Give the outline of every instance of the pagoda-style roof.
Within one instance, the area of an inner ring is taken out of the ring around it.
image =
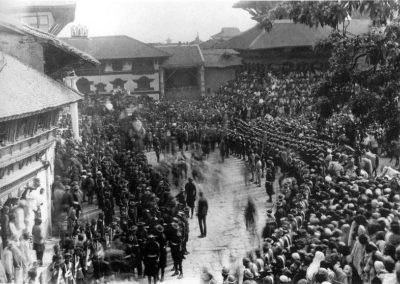
[[[33,115],[37,113],[41,113],[64,106],[82,99],[81,95],[75,91],[69,88],[65,85],[54,80],[40,72],[24,64],[12,56],[0,53],[0,121],[9,120]]]
[[[79,37],[61,38],[67,43],[93,56],[99,60],[123,59],[144,58],[165,58],[170,55],[161,50],[135,39],[124,35],[116,35],[114,36],[84,37]]]
[[[289,20],[278,20],[273,23],[272,29],[269,32],[261,28],[257,25],[250,29],[228,40],[215,45],[214,48],[228,48],[238,50],[255,50],[279,48],[305,46],[314,46],[319,40],[327,38],[333,29],[327,26],[323,27],[312,27],[302,24],[297,24]],[[369,20],[363,19],[355,19],[350,21],[350,24],[347,29],[349,34],[356,35],[368,32],[370,23]]]

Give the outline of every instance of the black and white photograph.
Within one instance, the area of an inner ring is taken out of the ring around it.
[[[253,1],[225,0],[0,0],[0,283],[29,284],[338,284],[400,284],[400,0]]]

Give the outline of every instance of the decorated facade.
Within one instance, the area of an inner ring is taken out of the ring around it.
[[[169,55],[161,50],[155,48],[130,37],[126,36],[116,36],[88,37],[87,29],[77,26],[72,28],[72,37],[63,39],[69,44],[90,54],[102,63],[96,67],[89,65],[73,68],[77,77],[76,84],[79,91],[86,95],[111,95],[115,89],[126,89],[129,94],[135,96],[145,95],[158,99],[161,95],[160,72],[160,67]]]
[[[51,191],[54,175],[54,162],[58,117],[62,108],[70,107],[72,120],[78,122],[77,103],[83,98],[80,94],[48,76],[57,68],[82,60],[90,64],[99,64],[95,59],[64,43],[51,35],[13,20],[0,20],[0,35],[2,39],[0,46],[0,121],[0,199],[3,215],[8,210],[15,210],[16,218],[10,226],[10,230],[7,237],[16,239],[24,232],[30,232],[35,217],[41,217],[44,231],[47,235],[51,229]],[[21,217],[18,213],[18,208],[24,209],[25,215]],[[47,54],[48,50],[54,50],[58,53]]]

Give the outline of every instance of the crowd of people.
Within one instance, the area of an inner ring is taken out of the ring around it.
[[[267,216],[259,244],[243,258],[232,257],[231,263],[222,269],[223,284],[286,283],[315,284],[400,283],[400,226],[399,219],[400,193],[399,172],[387,166],[383,174],[379,171],[381,130],[378,125],[368,133],[361,133],[349,128],[347,114],[335,118],[321,129],[318,124],[310,87],[322,77],[312,72],[281,74],[260,73],[248,70],[238,73],[237,78],[222,86],[217,94],[194,101],[140,101],[132,116],[128,115],[122,99],[111,99],[114,109],[99,103],[91,107],[85,106],[81,111],[81,141],[75,141],[72,137],[68,115],[61,116],[59,138],[56,149],[55,169],[56,175],[52,190],[53,221],[61,241],[55,246],[51,264],[38,276],[34,270],[27,269],[34,261],[26,249],[31,234],[38,266],[42,262],[44,242],[40,228],[41,215],[31,216],[31,230],[21,230],[17,242],[9,241],[11,234],[2,230],[2,238],[10,260],[15,259],[11,270],[5,267],[4,282],[13,282],[17,274],[29,281],[40,278],[41,283],[87,283],[108,281],[117,276],[147,277],[148,283],[163,281],[168,259],[172,259],[173,277],[183,278],[183,261],[188,253],[189,219],[194,216],[195,200],[199,200],[197,211],[202,237],[207,237],[206,217],[208,205],[206,199],[197,191],[193,180],[201,182],[201,164],[213,150],[219,152],[221,162],[232,157],[244,160],[244,177],[246,186],[252,182],[265,189],[268,199],[266,205]],[[10,201],[2,210],[2,228],[19,228],[18,220],[24,207]],[[154,150],[157,156],[158,166],[151,166],[144,152]],[[99,215],[87,217],[82,208],[95,205],[100,211]],[[201,276],[206,283],[216,283],[215,276],[205,271]],[[251,227],[251,213],[247,214],[246,227]],[[27,200],[40,200],[40,196],[31,198],[27,189]],[[192,150],[192,157],[185,157],[185,150]],[[22,255],[19,265],[16,256]]]
[[[245,256],[239,265],[234,257],[231,267],[225,267],[222,272],[225,283],[400,283],[399,211],[400,189],[397,178],[400,173],[392,169],[381,174],[376,173],[379,164],[378,145],[375,137],[377,130],[367,136],[358,138],[351,146],[345,144],[350,140],[346,137],[344,125],[337,125],[338,133],[334,139],[317,130],[312,120],[305,122],[301,116],[291,118],[279,117],[272,119],[257,117],[233,121],[225,141],[229,149],[225,152],[226,158],[230,153],[246,161],[245,179],[251,172],[253,181],[260,185],[261,177],[265,177],[265,189],[271,203],[275,188],[272,186],[275,178],[279,179],[278,194],[272,208],[267,210],[267,220],[263,229],[261,245]]]
[[[245,179],[264,186],[270,203],[260,246],[243,258],[241,266],[234,265],[222,271],[225,283],[396,283],[396,261],[400,260],[396,253],[397,239],[400,234],[397,212],[399,197],[397,180],[389,175],[383,177],[377,175],[378,158],[376,144],[359,139],[350,148],[345,126],[337,123],[334,136],[332,126],[317,132],[315,116],[312,106],[309,87],[319,76],[310,74],[266,75],[255,74],[247,71],[240,74],[237,79],[223,86],[217,96],[205,98],[201,101],[161,102],[144,104],[137,112],[147,130],[142,138],[144,150],[154,150],[165,155],[188,149],[195,143],[199,143],[200,150],[204,156],[218,146],[222,160],[233,155],[246,161]],[[183,195],[172,196],[167,185],[168,179],[152,169],[148,164],[142,153],[125,150],[118,138],[121,134],[117,121],[103,120],[100,127],[92,122],[91,139],[78,146],[74,144],[67,146],[85,167],[84,176],[89,176],[89,185],[93,185],[93,190],[87,189],[83,180],[80,189],[89,197],[96,192],[99,206],[105,212],[87,228],[96,227],[99,241],[94,237],[94,242],[103,243],[105,257],[93,260],[110,263],[110,258],[106,256],[114,251],[106,246],[116,242],[109,237],[116,230],[125,231],[116,221],[129,220],[126,228],[134,227],[135,234],[122,234],[120,245],[135,244],[144,252],[147,243],[170,244],[177,240],[170,236],[163,241],[158,238],[161,231],[176,227],[181,242],[187,241],[187,218],[190,214],[183,207],[177,210],[179,200],[185,204]],[[120,207],[120,219],[115,218],[113,206],[103,200],[114,200]],[[76,226],[75,232],[63,238],[63,243],[85,231]],[[151,237],[144,240],[138,237],[146,227]],[[79,212],[79,206],[74,206],[74,196],[69,207]],[[182,264],[174,260],[175,267],[180,270]],[[279,194],[273,184],[277,177]],[[171,246],[171,256],[176,258],[176,252]],[[98,179],[106,184],[98,188]],[[141,274],[136,261],[133,266]],[[124,209],[123,200],[130,200]],[[144,264],[150,264],[142,254]],[[276,202],[272,198],[277,193]],[[163,266],[163,261],[157,265]]]
[[[169,184],[168,172],[164,172],[153,167],[148,162],[144,152],[146,135],[142,129],[124,129],[124,121],[118,113],[110,112],[99,116],[83,116],[84,128],[81,142],[73,141],[67,129],[57,148],[56,171],[63,176],[57,176],[53,188],[53,201],[55,218],[58,218],[61,240],[53,259],[53,265],[63,265],[65,256],[80,259],[72,261],[75,270],[81,272],[70,274],[76,280],[85,281],[111,279],[115,273],[121,277],[125,274],[148,278],[149,283],[163,281],[167,260],[167,250],[171,254],[174,270],[173,276],[183,277],[182,261],[189,252],[186,249],[189,231],[188,221],[190,209],[186,205],[186,200],[174,195]],[[101,211],[97,218],[89,220],[80,217],[83,204],[87,205],[96,204]],[[49,273],[47,277],[54,280],[57,275]],[[190,177],[186,186],[193,185]],[[153,141],[154,148],[158,147],[157,141]]]

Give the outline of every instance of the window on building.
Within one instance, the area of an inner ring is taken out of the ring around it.
[[[49,25],[50,23],[48,15],[41,15],[35,14],[37,15],[29,15],[21,17],[21,21],[33,27],[43,29],[49,29]]]
[[[28,119],[26,118],[22,118],[24,119],[19,119],[17,122],[17,129],[16,136],[16,140],[20,140],[26,137],[28,129],[27,130]]]
[[[37,116],[29,117],[31,118],[27,121],[26,128],[26,132],[25,130],[26,136],[33,136],[37,131],[38,123],[38,119],[39,115],[35,115]]]
[[[49,25],[49,19],[47,15],[42,15],[40,16],[39,17],[39,24],[42,25]]]
[[[21,21],[28,25],[36,27],[38,27],[38,17],[31,15],[33,16],[25,16],[21,18]]]
[[[111,81],[109,82],[113,85],[113,89],[115,89],[119,88],[124,89],[124,86],[127,81],[125,80],[119,79],[121,78],[117,78],[113,81]]]
[[[51,116],[52,116],[51,112],[45,112],[47,113],[43,113],[38,116],[38,128],[43,129],[41,130],[50,129],[51,123]]]
[[[138,60],[132,62],[132,73],[135,74],[152,74],[155,72],[154,65],[153,61],[149,60]]]
[[[138,80],[133,80],[136,84],[137,82],[137,88],[134,89],[137,90],[153,90],[155,89],[151,87],[151,82],[155,80],[153,79],[151,79],[145,76],[141,76]]]
[[[118,60],[116,61],[112,61],[112,67],[113,71],[122,71],[123,69],[123,62]]]
[[[8,124],[10,123],[4,122],[0,122],[0,147],[3,146],[7,145],[6,144],[9,140],[9,131]]]
[[[89,81],[89,80],[83,77],[81,77],[81,78],[77,80],[76,85],[79,91],[80,92],[84,94],[89,94],[90,92],[90,87],[93,83],[93,81]]]
[[[96,90],[98,93],[102,92],[106,92],[106,88],[105,90],[106,84],[99,82],[101,83],[99,83],[95,85],[96,89]]]

